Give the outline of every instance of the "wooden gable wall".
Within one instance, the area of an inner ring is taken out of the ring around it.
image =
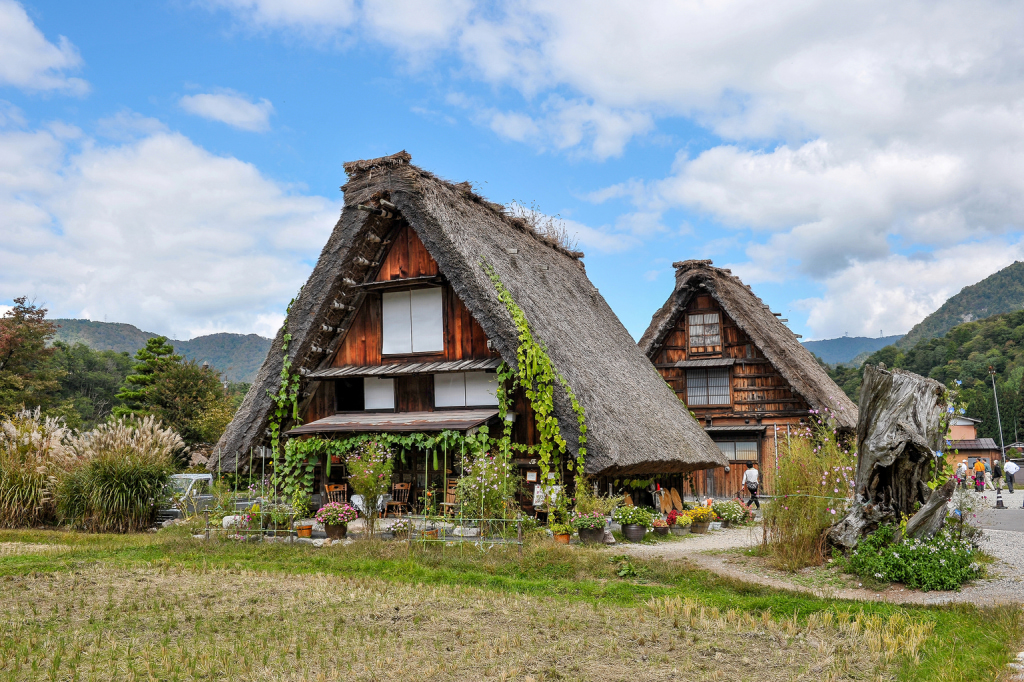
[[[792,388],[788,382],[766,358],[745,332],[729,317],[713,297],[705,294],[693,297],[686,309],[679,315],[653,359],[655,365],[680,398],[686,403],[686,369],[671,367],[676,362],[687,360],[730,358],[736,361],[729,369],[731,378],[731,401],[730,405],[690,406],[692,410],[700,415],[715,416],[747,416],[750,412],[778,415],[805,413],[810,407]],[[700,348],[698,353],[690,353],[688,321],[690,314],[719,312],[721,328],[721,346]]]

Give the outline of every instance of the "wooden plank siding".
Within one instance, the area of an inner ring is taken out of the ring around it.
[[[810,406],[791,386],[748,336],[710,295],[697,295],[682,312],[653,357],[654,364],[667,382],[703,425],[767,427],[762,435],[751,432],[711,432],[712,439],[718,441],[756,441],[758,445],[758,467],[761,473],[762,490],[771,493],[776,457],[776,426],[779,440],[785,439],[788,429],[795,433],[800,427],[800,421],[809,415]],[[731,360],[734,364],[717,367],[729,371],[729,403],[720,405],[691,405],[687,393],[687,368],[671,367],[675,363],[689,360]],[[733,496],[740,491],[742,478],[746,465],[744,461],[731,461],[729,473],[721,468],[693,473],[692,483],[697,495]],[[719,314],[721,345],[689,348],[689,315],[715,313]]]

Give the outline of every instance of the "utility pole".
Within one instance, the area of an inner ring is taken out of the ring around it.
[[[1001,424],[996,386],[995,369],[991,364],[988,368],[992,381],[995,405],[997,416],[997,422],[1000,438],[1000,446],[1001,460],[1005,463],[1005,448]]]

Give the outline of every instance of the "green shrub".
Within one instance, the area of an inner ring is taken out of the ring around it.
[[[650,528],[652,527],[654,516],[648,509],[634,506],[623,506],[616,508],[613,516],[613,520],[622,525],[627,525],[631,524],[644,526]]]
[[[81,436],[70,444],[81,464],[61,477],[57,497],[57,512],[62,523],[96,532],[126,532],[142,530],[153,523],[158,505],[165,494],[169,477],[175,470],[174,454],[183,447],[181,439],[172,431],[164,428],[152,417],[140,418],[130,417],[107,423]]]
[[[853,448],[837,437],[833,420],[827,415],[812,415],[812,424],[803,434],[779,442],[778,467],[775,482],[776,497],[764,508],[765,544],[776,567],[786,570],[798,570],[807,566],[820,564],[824,561],[825,531],[844,516],[852,490],[855,468],[855,455]]]
[[[58,477],[74,465],[75,459],[66,442],[70,433],[61,420],[41,417],[40,409],[22,411],[0,422],[0,527],[14,528],[51,522],[54,517],[54,495]]]
[[[887,582],[900,582],[911,588],[926,590],[951,590],[959,588],[963,583],[980,575],[980,567],[976,560],[976,549],[970,541],[958,539],[950,529],[944,528],[932,538],[926,541],[911,539],[900,543],[895,542],[895,529],[890,525],[883,525],[860,542],[858,546],[844,561],[845,570],[869,579]]]

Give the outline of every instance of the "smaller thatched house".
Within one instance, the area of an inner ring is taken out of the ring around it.
[[[290,438],[314,434],[331,439],[362,432],[414,432],[465,431],[489,423],[497,429],[496,369],[502,361],[515,368],[520,339],[513,321],[484,265],[493,269],[585,410],[587,433],[586,473],[595,477],[645,476],[655,472],[682,472],[725,465],[724,457],[637,348],[633,340],[586,275],[581,253],[571,251],[473,192],[469,183],[450,184],[412,165],[404,152],[392,156],[346,164],[345,206],[341,216],[307,284],[303,288],[241,408],[219,442],[219,455],[210,465],[227,470],[247,468],[249,451],[268,444],[267,427],[273,404],[267,393],[279,391],[284,332],[292,337],[287,351],[294,368],[302,372],[301,423],[284,424]],[[527,447],[537,444],[536,419],[521,390],[514,398],[514,442]],[[577,418],[563,389],[556,387],[554,411],[571,454],[578,452]],[[425,456],[411,470],[399,472],[399,480],[421,488],[458,471],[439,471]],[[527,453],[516,460],[526,482],[536,482],[536,461]],[[330,482],[317,470],[317,487]]]
[[[854,430],[858,420],[857,408],[776,314],[729,270],[713,267],[711,260],[692,260],[675,263],[676,285],[666,304],[656,312],[638,345],[732,463],[730,470],[707,470],[695,482],[704,495],[730,496],[739,491],[746,461],[757,462],[762,473],[762,485],[770,494],[778,442],[804,429],[812,410],[833,415],[841,429]]]

